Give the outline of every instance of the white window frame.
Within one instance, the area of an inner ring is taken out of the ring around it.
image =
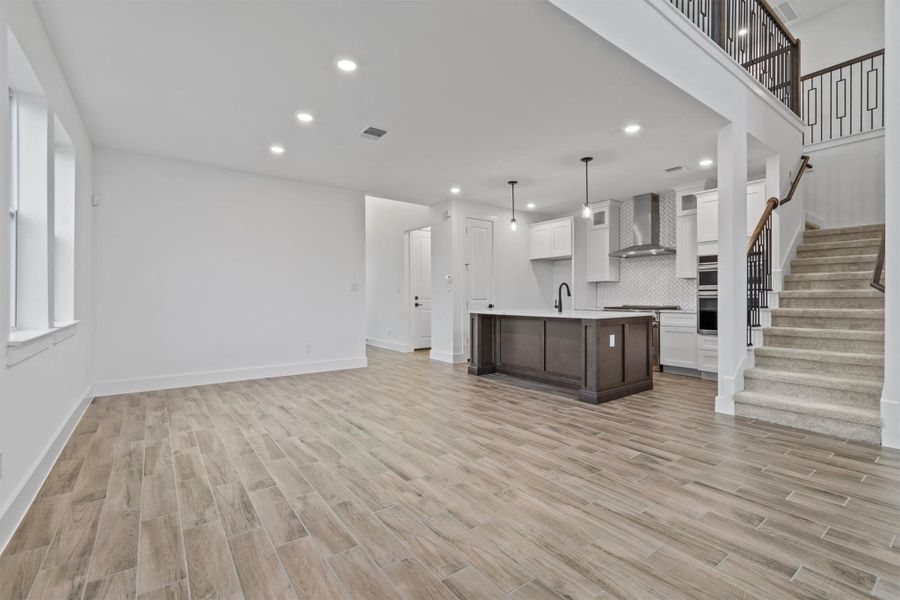
[[[9,217],[10,234],[9,247],[10,290],[10,329],[14,332],[17,328],[18,269],[18,219],[19,197],[19,142],[18,109],[15,91],[9,88],[9,178],[10,184]]]

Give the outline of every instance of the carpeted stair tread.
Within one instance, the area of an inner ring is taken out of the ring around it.
[[[863,379],[840,377],[825,376],[817,374],[801,373],[759,368],[753,368],[745,371],[744,378],[759,379],[771,382],[787,383],[807,386],[811,388],[824,388],[869,393],[880,394],[883,386],[882,382]]]
[[[876,232],[880,233],[885,231],[885,224],[870,224],[868,225],[851,226],[845,227],[811,230],[804,231],[805,236],[812,238],[838,234],[867,233]]]
[[[797,258],[792,261],[792,266],[829,265],[855,263],[865,263],[874,265],[877,258],[877,254],[856,254],[852,255],[804,258]]]
[[[823,318],[846,319],[884,319],[885,309],[831,308],[773,308],[771,311],[773,316]]]
[[[735,394],[735,402],[752,405],[760,407],[849,422],[864,426],[880,428],[882,424],[879,407],[870,408],[864,407],[836,405],[830,403],[764,393],[743,391]]]
[[[882,366],[884,362],[883,355],[859,353],[852,353],[794,348],[785,348],[769,346],[763,346],[755,349],[754,353],[758,357],[767,357],[802,360],[821,362],[830,364],[851,365]]]
[[[864,238],[855,240],[846,240],[826,242],[810,242],[804,243],[798,246],[798,251],[804,251],[811,252],[827,250],[850,249],[864,247],[879,246],[881,242],[881,237]]]
[[[817,298],[825,300],[836,298],[884,298],[884,294],[872,288],[863,288],[859,289],[840,289],[830,290],[826,289],[810,290],[783,290],[779,293],[781,298]]]
[[[764,334],[768,333],[773,335],[830,339],[859,340],[863,341],[884,342],[884,332],[880,331],[853,330],[839,329],[813,328],[779,327],[768,327],[763,329]]]
[[[803,273],[793,274],[785,276],[785,281],[811,281],[834,280],[856,279],[865,280],[871,280],[872,276],[872,270],[863,270],[859,271],[826,272],[820,273]]]

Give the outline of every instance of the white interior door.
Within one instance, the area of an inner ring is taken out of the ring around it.
[[[432,299],[431,262],[431,230],[415,230],[410,233],[410,292],[412,296],[412,332],[413,348],[418,349],[431,347],[431,321]]]
[[[493,306],[493,221],[471,218],[466,218],[466,309],[464,314],[463,333],[465,353],[469,356],[469,311],[486,309]]]

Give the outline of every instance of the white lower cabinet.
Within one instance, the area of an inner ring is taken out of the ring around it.
[[[706,335],[696,334],[697,340],[698,356],[697,360],[698,364],[698,368],[701,372],[714,373],[718,373],[718,340],[716,335]]]
[[[666,366],[698,370],[697,360],[698,356],[697,345],[696,320],[696,313],[676,313],[662,312],[660,318],[660,364],[664,367]]]

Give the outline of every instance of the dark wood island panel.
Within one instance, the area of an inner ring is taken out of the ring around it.
[[[652,389],[651,334],[651,316],[629,315],[589,312],[584,317],[571,313],[555,316],[543,315],[537,316],[502,313],[471,313],[471,340],[469,373],[476,375],[499,373],[528,379],[569,389],[577,389],[579,399],[596,404]]]

